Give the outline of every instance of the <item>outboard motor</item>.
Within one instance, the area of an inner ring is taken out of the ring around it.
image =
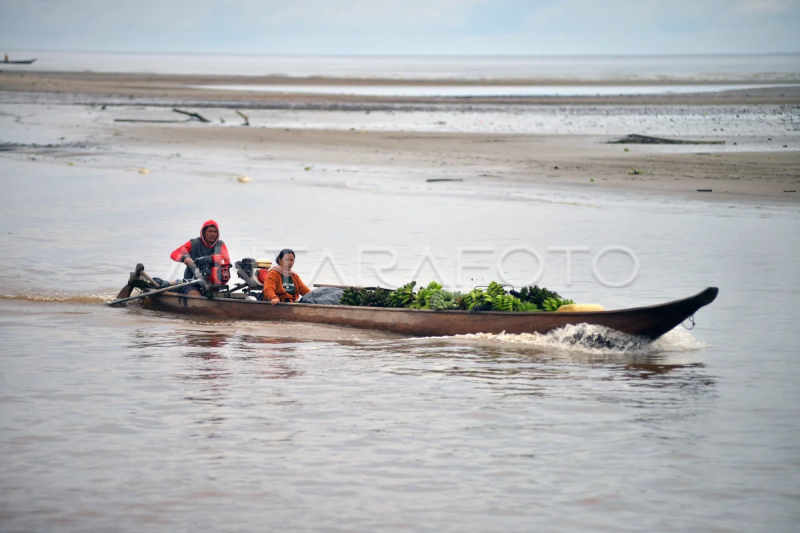
[[[256,259],[252,258],[245,258],[241,260],[241,267],[243,271],[248,277],[252,278],[255,274],[257,267],[257,263]],[[241,279],[246,279],[245,277]]]
[[[243,287],[245,294],[255,298],[260,299],[263,289],[261,276],[268,271],[271,266],[271,262],[267,260],[258,260],[251,258],[245,258],[240,261],[235,262],[235,266],[238,277],[244,280],[246,286]],[[236,286],[238,288],[243,286]]]
[[[245,258],[235,263],[236,271],[239,277],[243,280],[252,288],[262,288],[261,282],[262,282],[261,278],[270,268],[272,264],[270,260],[258,260],[251,258]]]
[[[245,258],[240,261],[236,261],[235,265],[238,277],[244,280],[247,285],[246,293],[251,290],[259,290],[260,286],[255,277],[257,273],[257,261],[252,258]]]
[[[195,262],[203,277],[210,286],[225,286],[230,279],[230,261],[218,253],[213,255],[200,257]]]

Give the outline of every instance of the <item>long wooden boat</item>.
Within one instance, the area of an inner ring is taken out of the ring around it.
[[[27,60],[5,60],[0,63],[9,64],[31,64],[37,60],[35,59],[31,59]]]
[[[587,324],[603,326],[626,333],[645,337],[652,340],[666,333],[690,317],[699,309],[715,301],[719,288],[710,287],[692,297],[652,306],[597,312],[579,312],[567,313],[535,312],[521,313],[488,311],[473,313],[457,310],[443,311],[305,304],[278,304],[274,306],[269,303],[228,297],[210,298],[166,292],[148,297],[144,304],[158,310],[196,315],[252,320],[305,322],[339,325],[393,332],[417,336],[443,336],[474,333],[545,333],[570,324]]]

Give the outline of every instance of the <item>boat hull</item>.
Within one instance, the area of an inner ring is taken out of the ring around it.
[[[603,326],[626,333],[656,339],[693,315],[698,309],[713,302],[719,289],[711,287],[692,297],[658,305],[612,311],[564,313],[536,312],[531,313],[443,311],[304,304],[272,304],[257,301],[229,298],[209,298],[165,292],[148,298],[146,304],[154,309],[185,314],[250,320],[304,322],[338,325],[392,332],[416,336],[444,336],[475,333],[545,333],[570,324],[587,324]]]

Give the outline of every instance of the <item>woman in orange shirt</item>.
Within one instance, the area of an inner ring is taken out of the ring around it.
[[[290,303],[295,303],[301,296],[311,292],[296,273],[292,271],[295,260],[295,255],[293,251],[289,249],[283,249],[276,258],[276,264],[271,267],[262,282],[264,286],[263,291],[264,297],[264,301],[269,301],[273,306],[279,302]]]

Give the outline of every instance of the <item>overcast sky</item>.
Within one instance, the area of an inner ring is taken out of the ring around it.
[[[347,0],[0,0],[0,48],[9,49],[285,54],[649,54],[800,52],[800,0]]]

